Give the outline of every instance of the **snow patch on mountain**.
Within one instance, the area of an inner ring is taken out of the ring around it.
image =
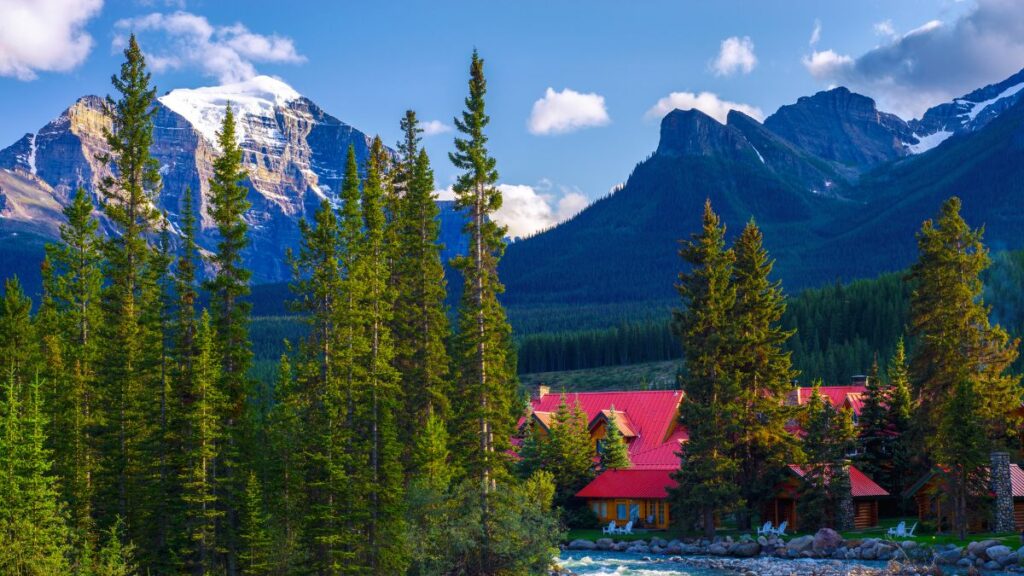
[[[300,94],[283,81],[269,76],[257,76],[245,81],[218,86],[189,89],[175,89],[158,99],[162,104],[186,119],[211,143],[216,143],[216,134],[222,123],[227,103],[231,104],[239,120],[246,115],[260,117],[272,117],[275,109],[301,98]],[[244,141],[246,136],[244,124],[240,122],[237,124],[239,141]]]
[[[1024,83],[1020,83],[1009,87],[993,98],[977,103],[968,102],[963,100],[955,100],[959,103],[968,104],[972,105],[967,112],[968,119],[964,122],[972,121],[986,108],[1002,99],[1010,97],[1016,94],[1022,89],[1024,89]]]
[[[952,131],[940,130],[932,134],[920,136],[916,135],[919,143],[915,144],[907,145],[908,150],[912,153],[919,154],[935,148],[949,137],[953,135]]]
[[[30,143],[30,152],[27,161],[30,171],[31,175],[37,175],[36,157],[37,153],[37,134],[31,134]]]

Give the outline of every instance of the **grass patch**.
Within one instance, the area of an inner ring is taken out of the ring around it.
[[[654,530],[623,535],[624,534],[607,535],[602,533],[601,529],[572,528],[568,530],[566,537],[566,541],[570,541],[580,539],[595,541],[601,538],[608,537],[618,541],[633,541],[642,539],[646,540],[654,536],[670,540],[672,539],[667,531],[661,530]]]

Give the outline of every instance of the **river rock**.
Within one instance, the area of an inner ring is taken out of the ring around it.
[[[997,540],[990,539],[981,541],[968,543],[967,550],[968,554],[972,554],[987,561],[989,559],[985,553],[986,550],[991,547],[997,546],[1001,543]]]
[[[940,564],[956,564],[961,558],[962,554],[960,548],[951,548],[936,553],[935,557],[935,561]]]
[[[569,549],[574,550],[595,550],[597,546],[594,541],[582,539],[578,539],[570,542]]]
[[[814,542],[814,536],[808,535],[798,537],[791,540],[786,544],[787,553],[794,552],[798,555],[812,547]]]
[[[721,543],[715,543],[707,548],[707,553],[712,555],[721,556],[726,555],[728,551],[726,547]]]
[[[813,538],[812,545],[814,551],[819,552],[825,551],[830,553],[838,547],[843,544],[843,539],[839,533],[832,529],[828,528],[822,528],[817,532]]]
[[[755,556],[759,554],[761,550],[761,545],[756,542],[743,542],[733,546],[730,550],[730,553],[735,556],[740,557],[747,558]]]
[[[1013,552],[1008,546],[1002,545],[997,545],[988,548],[985,550],[985,554],[988,559],[994,561],[1001,563],[1002,559]]]
[[[597,549],[602,550],[609,550],[613,549],[614,545],[614,541],[609,538],[600,538],[595,542]]]

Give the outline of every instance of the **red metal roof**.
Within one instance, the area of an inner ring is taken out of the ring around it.
[[[657,469],[638,469],[608,470],[600,475],[575,495],[581,498],[618,498],[661,499],[668,498],[667,489],[677,483],[669,477],[674,468],[664,467]]]
[[[615,418],[616,426],[624,438],[633,438],[637,436],[631,424],[628,414],[616,408],[615,413]],[[599,421],[610,421],[612,417],[612,410],[605,409],[600,411],[588,425],[588,429],[593,429]]]
[[[1018,464],[1010,464],[1012,494],[1014,498],[1024,498],[1024,471]]]
[[[859,414],[862,396],[866,391],[866,385],[844,385],[842,386],[819,386],[819,392],[834,408],[841,409],[848,400],[855,414]],[[788,405],[804,405],[812,395],[813,387],[797,387],[790,392],[786,401]]]
[[[876,497],[887,496],[890,494],[870,478],[854,466],[850,466],[849,471],[852,497]],[[804,468],[794,465],[788,467],[802,479],[805,474]]]
[[[678,458],[671,455],[678,445],[678,439],[673,440],[668,437],[671,431],[673,438],[680,432],[675,426],[678,416],[678,409],[684,393],[679,390],[658,390],[654,391],[587,392],[567,393],[567,401],[571,407],[577,402],[586,414],[588,422],[592,422],[601,413],[614,407],[618,421],[626,424],[634,435],[629,442],[629,453],[632,461],[635,455],[646,453],[658,448],[672,440],[676,445],[666,452],[672,459],[661,464],[678,466]],[[561,401],[561,395],[554,393],[530,400],[533,412],[556,412]]]

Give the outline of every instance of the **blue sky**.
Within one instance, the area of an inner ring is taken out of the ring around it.
[[[122,58],[114,46],[124,31],[160,20],[140,34],[144,50],[166,65],[153,75],[160,90],[218,84],[229,76],[257,73],[277,76],[339,118],[392,144],[398,139],[398,120],[406,108],[415,108],[421,117],[447,126],[462,107],[470,52],[475,46],[487,62],[491,145],[504,183],[543,200],[553,220],[577,210],[583,199],[603,196],[657,146],[659,111],[678,105],[725,111],[724,101],[770,113],[797,98],[840,83],[876,98],[883,107],[909,117],[927,106],[1004,77],[1024,66],[1024,3],[1007,0],[728,1],[432,1],[388,2],[147,0],[0,0],[0,20],[18,20],[15,26],[0,24],[0,147],[41,126],[83,93],[109,93],[109,78]],[[449,186],[455,172],[445,158],[453,134],[442,132],[424,139],[433,159],[439,188]],[[213,32],[206,44],[197,45],[190,33],[168,23],[177,12]]]

